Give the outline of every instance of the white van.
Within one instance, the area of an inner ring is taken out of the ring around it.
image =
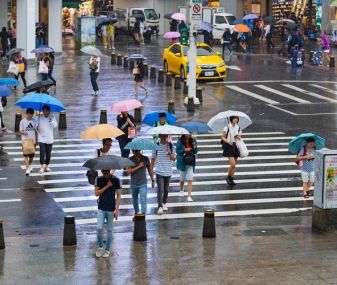
[[[159,32],[159,18],[155,10],[151,8],[131,8],[128,10],[129,28],[131,29],[133,28],[137,17],[141,17],[145,20],[145,24],[147,27],[151,27],[152,31],[156,34],[160,33]]]

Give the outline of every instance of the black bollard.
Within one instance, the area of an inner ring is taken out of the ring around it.
[[[0,250],[3,249],[5,249],[5,242],[4,235],[3,226],[3,222],[4,221],[0,220]]]
[[[314,51],[310,51],[309,62],[312,62],[313,56]]]
[[[59,115],[59,123],[58,128],[61,129],[66,129],[67,127],[66,117],[66,113],[65,111],[61,111]]]
[[[135,214],[134,221],[134,227],[133,240],[136,241],[145,241],[147,240],[146,225],[145,216],[142,212],[141,214]]]
[[[163,69],[159,69],[158,74],[158,83],[163,83],[164,81],[164,73]]]
[[[117,57],[117,64],[118,66],[122,66],[122,62],[123,56],[120,54],[118,54]]]
[[[150,79],[156,79],[156,68],[153,66],[151,66],[150,71]]]
[[[22,119],[22,113],[18,112],[16,112],[15,119],[15,131],[19,131],[20,126],[20,122]]]
[[[117,54],[113,53],[111,55],[111,63],[112,65],[116,65],[117,61],[116,59],[116,55]]]
[[[100,109],[100,115],[99,124],[107,124],[107,111],[106,109],[102,109],[101,111]]]
[[[141,107],[140,108],[136,108],[134,112],[134,119],[136,123],[138,123],[142,122],[142,118],[141,111],[142,110]]]
[[[188,81],[184,80],[183,93],[184,94],[188,95],[186,94],[188,94],[188,89],[187,82]]]
[[[123,68],[128,68],[128,57],[126,56],[124,56],[123,61]]]
[[[63,244],[65,246],[72,246],[77,244],[76,230],[75,223],[75,218],[71,216],[65,216],[64,219],[64,225]]]
[[[172,100],[171,99],[168,103],[168,112],[174,114],[175,114],[175,102]]]
[[[196,93],[196,97],[198,98],[200,103],[204,102],[203,101],[202,90],[202,88],[197,87]]]
[[[179,75],[177,75],[175,76],[174,89],[177,89],[175,90],[181,89],[181,79]]]
[[[132,72],[133,68],[135,68],[135,61],[134,60],[130,60],[129,63],[129,70],[131,70]]]
[[[143,65],[143,75],[144,77],[148,77],[149,73],[148,75],[149,72],[148,69],[148,65],[149,64],[145,63]]]
[[[334,56],[330,56],[329,67],[331,68],[335,68],[335,57]]]
[[[166,82],[165,80],[166,83],[167,88],[168,87],[172,86],[172,74],[168,72],[167,74],[166,72]]]
[[[187,112],[194,112],[194,98],[192,97],[190,98],[188,98],[187,108]]]
[[[203,238],[214,238],[216,237],[215,220],[214,215],[214,211],[212,210],[205,210],[204,213],[204,217],[203,232],[202,234]]]

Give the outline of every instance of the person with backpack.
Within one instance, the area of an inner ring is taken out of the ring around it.
[[[187,179],[187,187],[188,193],[187,202],[193,202],[192,196],[193,178],[193,174],[195,169],[196,161],[196,155],[198,151],[196,142],[194,138],[190,135],[182,135],[178,140],[176,145],[177,161],[177,168],[180,172],[180,196],[184,196],[184,184]]]
[[[124,148],[128,143],[132,141],[132,138],[136,137],[135,136],[136,126],[134,118],[127,112],[121,112],[121,114],[117,116],[118,128],[125,133],[124,134],[124,135],[119,136],[118,139],[122,158],[123,157],[128,158],[130,153],[130,150]]]
[[[282,54],[284,56],[288,55],[287,54],[287,49],[288,35],[287,22],[284,22],[280,30],[280,33],[281,47],[278,51],[278,55],[280,56]]]
[[[167,142],[168,135],[161,134],[159,137],[160,140],[158,144],[159,148],[158,150],[152,152],[151,169],[152,173],[154,173],[154,166],[155,168],[156,179],[157,187],[157,197],[158,207],[157,214],[162,215],[164,211],[168,211],[167,203],[169,188],[170,181],[172,174],[173,170],[172,169],[173,163],[176,159],[175,150],[172,143]]]
[[[313,138],[310,138],[306,139],[306,146],[302,147],[300,151],[297,156],[296,161],[301,170],[301,175],[303,183],[303,197],[305,198],[309,198],[309,196],[312,196],[312,192],[311,194],[310,189],[314,184],[315,176],[315,169],[314,154],[316,149],[315,146],[315,139]]]
[[[232,116],[229,118],[230,122],[225,128],[221,137],[221,141],[223,150],[223,156],[228,158],[229,162],[228,174],[226,180],[227,184],[230,186],[236,186],[236,183],[234,181],[234,176],[236,168],[237,161],[240,154],[237,147],[235,142],[241,138],[242,133],[239,124],[238,126],[239,121],[239,117],[235,116]]]
[[[15,79],[19,80],[19,76],[20,76],[25,87],[27,86],[25,77],[25,73],[27,69],[27,63],[26,59],[22,56],[20,52],[16,54],[13,61],[18,67],[18,73],[19,74],[15,75]]]
[[[222,57],[224,60],[225,52],[226,47],[229,51],[231,55],[232,54],[232,50],[231,46],[232,40],[232,36],[229,28],[226,28],[220,41],[221,41],[222,45]]]
[[[100,71],[100,57],[99,57],[92,55],[90,58],[89,63],[90,75],[92,87],[94,92],[91,94],[94,96],[98,96],[99,94],[99,88],[97,83],[97,79]]]

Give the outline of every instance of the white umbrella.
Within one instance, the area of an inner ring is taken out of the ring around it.
[[[155,127],[150,129],[147,133],[151,135],[184,135],[191,134],[185,129],[180,127],[169,125],[165,125],[163,126]]]
[[[295,24],[295,21],[294,21],[290,19],[281,19],[276,22],[278,24],[286,22],[287,23]]]
[[[208,125],[215,133],[219,133],[223,131],[226,125],[227,126],[228,125],[230,121],[230,117],[235,116],[239,117],[239,125],[241,129],[242,130],[246,128],[250,125],[252,124],[252,122],[248,115],[242,112],[229,110],[229,111],[222,112],[213,117],[209,120]]]
[[[102,56],[102,55],[101,51],[97,48],[93,46],[86,46],[82,48],[81,47],[81,52],[91,55],[98,56]]]

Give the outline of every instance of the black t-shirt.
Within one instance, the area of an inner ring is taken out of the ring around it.
[[[107,190],[99,196],[98,203],[98,209],[104,211],[114,211],[116,207],[116,194],[115,196],[116,190],[121,189],[120,181],[117,177],[111,176],[112,187]],[[100,176],[96,180],[95,186],[101,189],[107,185],[107,181],[104,177]]]

